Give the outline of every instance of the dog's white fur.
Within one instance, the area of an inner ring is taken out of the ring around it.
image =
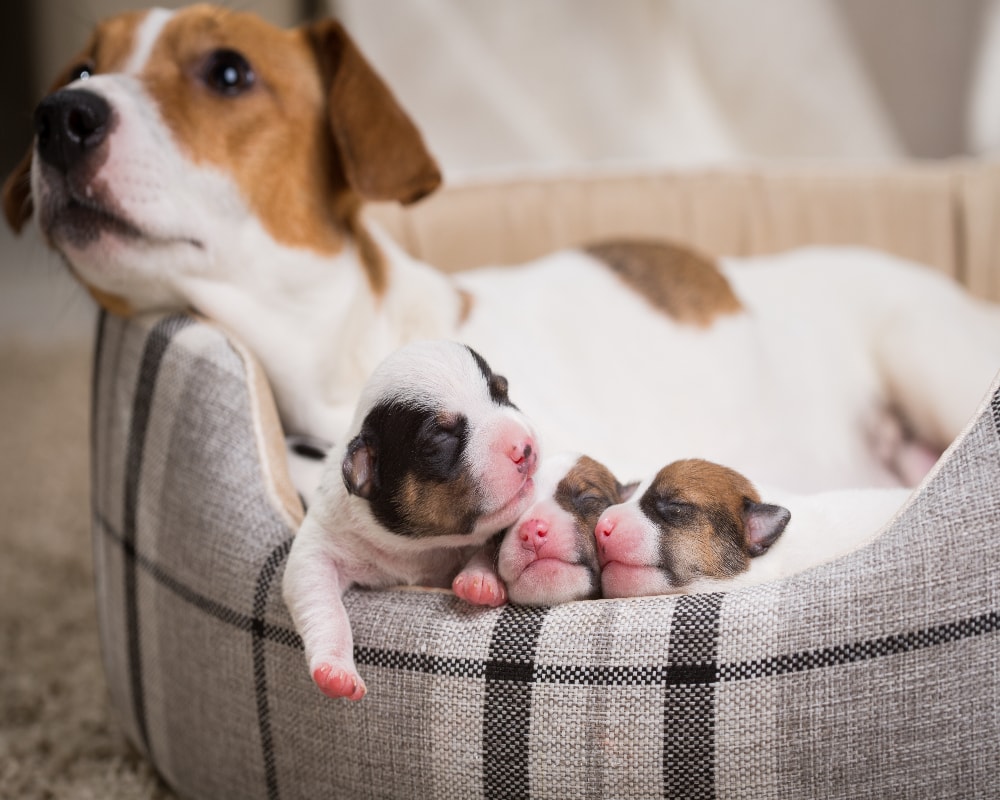
[[[141,74],[148,68],[155,41],[175,13],[155,11],[144,19],[125,71],[91,77],[84,87],[108,99],[119,119],[100,176],[123,211],[147,234],[141,241],[106,235],[85,247],[55,242],[87,285],[125,299],[134,310],[191,306],[231,329],[259,358],[270,380],[286,429],[342,442],[363,383],[384,356],[414,338],[456,338],[471,344],[519,388],[521,407],[546,435],[551,449],[586,451],[621,474],[645,474],[672,458],[696,456],[724,463],[761,481],[801,491],[900,484],[906,448],[882,452],[898,435],[897,412],[914,438],[939,453],[961,429],[1000,364],[1000,311],[970,297],[948,280],[921,266],[869,250],[819,247],[774,256],[721,260],[721,268],[744,307],[703,327],[673,321],[586,253],[570,249],[519,267],[482,269],[449,277],[409,256],[376,231],[388,274],[385,294],[373,291],[352,240],[333,256],[281,243],[271,235],[225,170],[190,158],[188,143],[174,139]],[[35,206],[44,209],[47,186],[37,157],[31,171]],[[471,315],[463,321],[461,289],[472,295]]]

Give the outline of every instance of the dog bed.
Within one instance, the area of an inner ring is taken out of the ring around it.
[[[311,684],[298,637],[280,598],[282,570],[302,510],[285,473],[282,436],[270,393],[254,360],[224,330],[188,314],[101,318],[95,354],[93,416],[93,541],[102,650],[112,703],[126,732],[180,795],[190,798],[680,797],[701,798],[994,797],[1000,774],[1000,572],[995,565],[1000,522],[1000,381],[986,388],[979,412],[882,536],[864,550],[790,579],[732,593],[581,602],[546,609],[469,607],[447,592],[427,590],[350,591],[344,599],[354,628],[356,660],[370,692],[359,704],[326,699]],[[382,221],[417,253],[442,247],[429,236],[451,202],[465,214],[477,204],[509,213],[483,215],[480,230],[540,224],[516,197],[543,210],[559,192],[591,214],[623,197],[627,182],[649,193],[653,176],[560,179],[461,189],[409,217],[381,209]],[[917,171],[823,177],[793,213],[828,224],[820,209],[831,195],[852,194],[871,212],[873,181],[930,181],[925,196],[905,195],[917,222],[915,238],[941,246],[936,237],[972,222],[959,212],[957,166],[945,182]],[[651,233],[626,215],[617,224],[582,218],[579,224],[602,233]],[[938,267],[968,272],[971,244],[962,253],[940,246]],[[760,187],[804,180],[797,175],[736,175]],[[713,190],[724,177],[661,175],[666,189],[704,179]],[[506,237],[484,233],[484,260],[494,260]],[[643,205],[642,224],[654,228],[655,214]],[[722,204],[720,211],[740,216],[739,204]],[[573,224],[548,237],[574,237]],[[756,248],[753,237],[743,237],[739,250]],[[886,193],[886,208],[905,196]]]

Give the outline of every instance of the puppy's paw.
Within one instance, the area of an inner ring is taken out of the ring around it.
[[[366,693],[366,687],[356,670],[335,666],[329,663],[321,663],[312,670],[312,678],[320,690],[330,698],[344,698],[354,701],[360,700]]]
[[[507,603],[507,592],[502,580],[494,573],[488,570],[472,568],[467,568],[458,574],[453,581],[452,590],[458,597],[472,604],[497,607]]]

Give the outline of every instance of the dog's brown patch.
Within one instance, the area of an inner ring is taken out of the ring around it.
[[[569,470],[557,486],[554,497],[555,501],[562,509],[575,516],[583,527],[592,533],[601,514],[610,506],[622,502],[623,488],[611,471],[602,464],[587,456],[581,456]]]
[[[357,249],[357,254],[368,280],[370,288],[376,297],[381,297],[389,287],[388,266],[384,254],[373,237],[365,227],[359,213],[355,212],[348,217],[348,227]]]
[[[231,175],[255,213],[276,241],[329,254],[338,253],[361,199],[393,199],[408,203],[435,189],[441,177],[414,127],[338,25],[329,22],[294,30],[280,30],[255,16],[209,6],[194,6],[172,16],[157,40],[142,77],[180,147],[197,163],[214,165]],[[205,86],[200,76],[211,53],[223,49],[236,51],[245,57],[254,73],[254,86],[235,96],[222,96]],[[384,263],[364,237],[359,243],[373,289],[379,293],[385,286]]]
[[[647,517],[656,522],[661,531],[661,550],[662,564],[675,586],[682,587],[699,577],[728,578],[747,570],[750,560],[746,546],[743,513],[746,502],[760,503],[760,496],[749,480],[736,471],[714,463],[697,459],[674,461],[659,472],[640,500],[640,506]]]
[[[742,310],[742,305],[728,281],[711,259],[689,248],[666,242],[618,240],[586,246],[584,251],[604,263],[628,285],[657,308],[679,322],[703,327],[709,325],[721,315],[736,313]]]
[[[287,245],[306,247],[325,254],[336,253],[342,245],[343,235],[338,229],[344,222],[333,217],[344,184],[331,152],[330,136],[325,119],[325,99],[314,56],[301,31],[283,31],[250,14],[240,13],[201,4],[176,13],[164,26],[140,75],[179,147],[196,163],[215,166],[230,175],[255,214],[275,239]],[[220,95],[202,80],[210,57],[218,50],[232,50],[241,54],[251,66],[255,81],[249,89],[233,96]]]
[[[598,560],[594,531],[601,514],[609,507],[623,501],[623,487],[607,467],[588,456],[581,456],[558,484],[554,496],[556,503],[574,518],[576,529],[577,553],[580,564],[592,567],[594,574],[594,592],[599,589]]]
[[[440,482],[424,480],[412,474],[408,474],[400,487],[395,503],[406,526],[406,534],[421,538],[448,535],[467,535],[472,532],[481,512],[475,503],[478,495],[471,479],[463,473],[455,480]]]
[[[367,200],[384,200],[412,203],[434,191],[442,181],[439,167],[427,149],[419,131],[386,85],[364,57],[338,21],[326,20],[310,26],[306,31],[317,57],[327,90],[327,108],[329,124],[346,178],[352,189]]]

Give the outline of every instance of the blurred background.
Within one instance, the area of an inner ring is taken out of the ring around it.
[[[696,166],[760,159],[895,160],[989,155],[1000,143],[1000,0],[618,0],[408,0],[241,0],[232,7],[254,11],[284,27],[332,13],[340,17],[418,123],[451,182],[475,176],[642,164]],[[31,141],[31,110],[61,66],[83,45],[96,20],[143,4],[138,0],[19,0],[0,7],[0,173],[7,175]],[[40,244],[34,227],[17,239],[4,226],[0,236],[0,336],[74,337],[90,320],[91,306]]]

